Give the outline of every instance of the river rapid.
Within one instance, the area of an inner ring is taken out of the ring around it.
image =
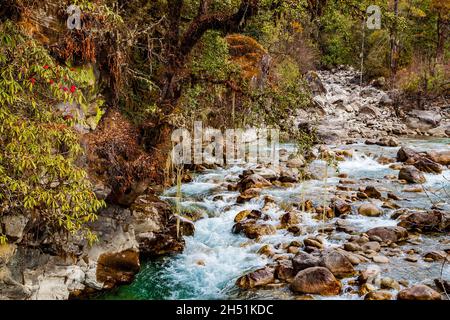
[[[384,208],[382,216],[370,217],[358,214],[357,206],[368,200],[358,199],[351,203],[352,211],[344,217],[336,217],[329,219],[318,219],[310,212],[301,211],[301,232],[294,234],[284,229],[277,229],[276,233],[253,239],[232,232],[235,216],[243,210],[263,210],[270,218],[267,223],[275,225],[287,210],[307,200],[317,203],[328,204],[334,195],[346,192],[350,193],[368,185],[374,186],[384,194],[390,192],[398,196],[397,207],[428,210],[433,206],[446,211],[450,210],[450,171],[447,167],[441,174],[425,174],[426,181],[422,186],[425,191],[414,193],[410,185],[405,185],[397,179],[398,171],[391,168],[391,164],[382,164],[381,158],[395,158],[400,147],[386,147],[375,145],[366,145],[362,140],[352,144],[328,147],[332,150],[350,150],[343,161],[338,161],[336,166],[330,166],[318,159],[309,164],[310,172],[318,172],[313,179],[290,184],[276,185],[262,189],[260,196],[243,203],[236,203],[239,191],[229,191],[228,185],[238,183],[240,174],[250,166],[235,166],[205,171],[195,176],[193,181],[181,186],[181,210],[195,211],[203,217],[195,222],[195,235],[185,237],[186,245],[183,253],[145,263],[133,283],[119,288],[101,297],[105,299],[297,299],[305,295],[294,294],[285,283],[275,283],[257,289],[243,290],[235,286],[236,279],[248,272],[265,266],[287,254],[286,248],[294,241],[301,243],[307,237],[320,237],[324,248],[340,248],[354,234],[360,234],[374,227],[397,225],[398,220],[390,217],[396,209]],[[446,251],[450,246],[450,237],[447,233],[433,234],[413,233],[408,240],[389,252],[383,251],[389,258],[389,263],[375,264],[370,258],[354,267],[358,270],[363,270],[372,265],[378,265],[382,276],[394,279],[404,286],[418,284],[433,284],[434,279],[450,279],[450,268],[448,263],[424,261],[423,257],[426,253],[436,250]],[[450,139],[401,139],[400,143],[417,151],[450,151]],[[342,289],[340,295],[326,297],[318,295],[307,295],[311,299],[363,299],[353,277],[342,279]],[[163,198],[175,204],[176,187],[165,191]],[[269,256],[258,253],[262,246],[270,244],[276,254]],[[292,153],[296,150],[294,144],[284,144],[279,147]],[[343,220],[350,231],[344,232],[335,227]],[[267,207],[264,199],[268,194],[276,201]],[[381,207],[384,201],[370,198],[371,202]],[[344,188],[341,177],[345,177],[351,183]],[[417,257],[416,261],[404,260],[412,254]],[[390,290],[395,295],[399,288]],[[261,169],[253,167],[256,173]]]

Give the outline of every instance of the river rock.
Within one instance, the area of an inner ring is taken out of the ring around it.
[[[435,250],[427,253],[424,256],[424,258],[429,260],[430,261],[442,261],[446,259],[450,260],[450,256],[444,251]]]
[[[322,242],[316,239],[312,238],[307,238],[303,240],[305,246],[317,248],[322,250],[323,246]]]
[[[386,257],[381,255],[377,255],[372,257],[372,260],[377,263],[380,263],[384,264],[389,263],[389,259]]]
[[[357,251],[361,251],[362,249],[360,245],[356,243],[352,242],[348,242],[344,244],[344,249],[347,251],[353,251],[351,252]]]
[[[126,225],[131,225],[138,243],[140,255],[146,257],[153,257],[182,251],[184,247],[183,235],[192,235],[195,229],[194,225],[191,221],[174,214],[170,205],[166,202],[151,194],[139,196],[135,201],[130,209],[132,213],[131,217]],[[106,211],[110,211],[109,215],[115,217],[123,209],[118,207],[108,207]]]
[[[443,165],[447,166],[450,165],[450,151],[430,151],[426,152],[428,158],[437,163]]]
[[[398,179],[407,181],[409,183],[414,183],[421,184],[426,182],[426,178],[425,177],[418,169],[413,166],[408,165],[402,168],[399,173]]]
[[[416,109],[409,112],[410,116],[407,120],[408,126],[415,129],[419,129],[423,131],[426,131],[430,129],[438,126],[442,118],[438,112],[431,110],[422,110]]]
[[[324,86],[317,72],[313,71],[308,71],[306,75],[305,74],[305,78],[314,96],[325,94],[327,91]]]
[[[97,281],[103,283],[103,288],[109,289],[121,284],[128,284],[134,279],[134,275],[140,270],[139,254],[138,250],[131,250],[124,250],[126,251],[106,253],[100,255],[97,262],[97,269],[96,273]]]
[[[293,258],[292,262],[294,269],[297,272],[308,268],[315,267],[320,265],[320,258],[312,255],[308,253],[301,251]]]
[[[246,219],[249,214],[250,216],[251,210],[242,210],[244,211],[240,211],[236,216],[235,215],[234,222],[240,222]]]
[[[387,195],[388,199],[395,200],[401,200],[397,195],[391,192],[388,192]]]
[[[423,157],[420,158],[414,162],[413,166],[417,168],[419,170],[423,172],[430,173],[438,174],[442,173],[443,169],[441,165],[427,158]]]
[[[346,256],[334,250],[323,252],[321,257],[320,266],[324,267],[328,269],[332,272],[335,277],[341,278],[350,276],[354,274],[355,270],[353,266]]]
[[[365,270],[361,271],[359,276],[358,277],[358,281],[361,285],[365,283],[376,284],[377,286],[380,282],[380,275],[381,271],[379,266],[374,264],[368,266]]]
[[[391,295],[393,294],[388,291],[385,291],[382,290],[378,291],[372,291],[366,294],[364,298],[364,300],[392,300],[393,296]]]
[[[292,225],[296,225],[300,223],[300,219],[299,215],[295,212],[288,212],[284,214],[283,214],[280,219],[281,221],[281,225],[285,227]]]
[[[381,246],[380,246],[379,242],[374,241],[370,241],[362,245],[362,250],[365,251],[370,251],[379,252],[381,250]]]
[[[271,183],[267,180],[261,176],[256,174],[250,174],[252,175],[245,176],[239,181],[238,185],[238,189],[242,192],[243,192],[248,189],[253,188],[262,188],[271,186]]]
[[[258,254],[264,255],[268,257],[271,257],[275,255],[275,253],[274,249],[271,245],[267,244],[265,244],[258,250]]]
[[[271,283],[275,280],[274,274],[274,270],[270,268],[266,267],[249,273],[237,279],[236,284],[239,288],[244,289],[252,289],[252,288],[264,286]]]
[[[401,216],[398,226],[402,227],[408,230],[419,230],[423,232],[444,232],[450,230],[450,213],[444,212],[437,210],[425,212],[414,212],[404,216]]]
[[[400,284],[396,281],[394,279],[387,277],[385,277],[381,279],[381,281],[380,285],[382,289],[389,289],[400,290]]]
[[[400,226],[394,227],[388,226],[390,227],[376,227],[369,230],[365,233],[370,237],[375,236],[380,238],[383,242],[388,243],[394,243],[402,241],[407,239],[408,237],[408,233],[406,229]]]
[[[373,106],[365,105],[359,109],[358,115],[360,116],[374,118],[379,117],[381,116],[381,112],[379,108]]]
[[[240,204],[248,201],[259,196],[261,191],[261,189],[259,188],[250,188],[241,192],[241,193],[237,198],[236,202]]]
[[[290,260],[281,260],[275,268],[275,277],[280,280],[290,282],[292,281],[296,274],[295,270],[293,266],[293,262]]]
[[[331,204],[331,210],[332,208],[336,216],[338,216],[352,212],[351,211],[351,206],[346,202],[338,198],[334,198]]]
[[[272,235],[276,233],[276,229],[273,225],[261,223],[258,223],[254,220],[252,219],[247,221],[236,223],[233,228],[233,233],[238,233],[243,232],[248,238],[252,239],[256,239],[260,237],[261,236],[268,235]]]
[[[378,199],[382,197],[382,195],[380,191],[378,190],[373,186],[367,186],[364,191],[364,192],[368,197]]]
[[[282,169],[279,176],[278,181],[282,182],[283,183],[297,183],[299,179],[298,176],[299,175],[295,173],[291,170],[287,169]]]
[[[399,144],[398,140],[392,137],[385,137],[381,138],[375,143],[380,146],[393,147],[397,147]]]
[[[415,159],[420,154],[414,150],[410,148],[404,147],[402,147],[398,150],[397,155],[397,161],[401,162],[405,162],[409,160],[410,159]]]
[[[240,222],[246,219],[259,219],[263,216],[262,215],[261,211],[257,210],[243,210],[236,215],[234,221],[236,222]]]
[[[279,172],[276,171],[270,168],[262,167],[261,168],[253,169],[254,173],[260,176],[269,181],[271,181],[276,180],[279,176]]]
[[[413,287],[402,290],[398,293],[397,298],[399,300],[440,300],[442,299],[440,294],[426,285],[419,284],[414,286]]]
[[[290,156],[289,159],[286,164],[286,167],[291,168],[295,168],[299,169],[305,166],[305,160],[302,155],[298,155],[296,156]]]
[[[364,203],[366,204],[362,204],[358,209],[358,213],[365,216],[372,217],[377,217],[382,215],[383,214],[382,210],[373,204],[369,203]]]
[[[297,293],[316,294],[328,296],[334,295],[338,295],[341,289],[341,284],[327,268],[319,267],[312,267],[298,272],[291,284],[291,290]]]

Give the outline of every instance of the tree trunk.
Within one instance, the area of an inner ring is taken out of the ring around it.
[[[448,32],[447,28],[448,26],[446,22],[442,17],[441,13],[439,11],[438,15],[437,24],[437,40],[436,55],[436,59],[437,63],[443,63],[444,57],[444,50],[446,39],[446,33]]]
[[[395,78],[397,71],[398,48],[397,37],[397,33],[398,5],[398,0],[394,0],[394,22],[391,37],[391,45],[390,60],[391,78],[394,83],[395,79]]]

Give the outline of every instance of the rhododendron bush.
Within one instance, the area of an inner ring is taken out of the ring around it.
[[[9,22],[1,25],[0,30],[0,115],[0,215],[24,215],[28,218],[27,230],[29,235],[42,240],[50,236],[67,233],[74,234],[80,232],[91,241],[96,238],[86,227],[86,223],[96,219],[96,211],[103,205],[102,201],[97,200],[84,170],[78,167],[75,162],[82,152],[77,132],[72,128],[76,120],[71,117],[67,117],[57,108],[57,104],[76,104],[82,110],[87,104],[83,91],[88,91],[89,85],[83,71],[56,64],[43,47],[20,31],[17,25]],[[0,241],[4,242],[9,240],[3,235]]]

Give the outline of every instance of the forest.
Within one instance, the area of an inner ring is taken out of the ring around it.
[[[450,0],[439,0],[0,0],[0,300],[135,299],[318,299],[335,296],[339,299],[390,300],[449,300],[450,285],[450,67],[449,58]],[[259,164],[252,156],[252,144],[260,157],[267,145],[260,146],[265,128],[271,130],[272,158]],[[220,132],[242,133],[231,146],[227,144],[220,153],[214,148],[223,138]],[[194,161],[176,162],[174,144],[185,142],[181,151],[194,156]],[[242,150],[239,164],[224,163],[224,156]]]

